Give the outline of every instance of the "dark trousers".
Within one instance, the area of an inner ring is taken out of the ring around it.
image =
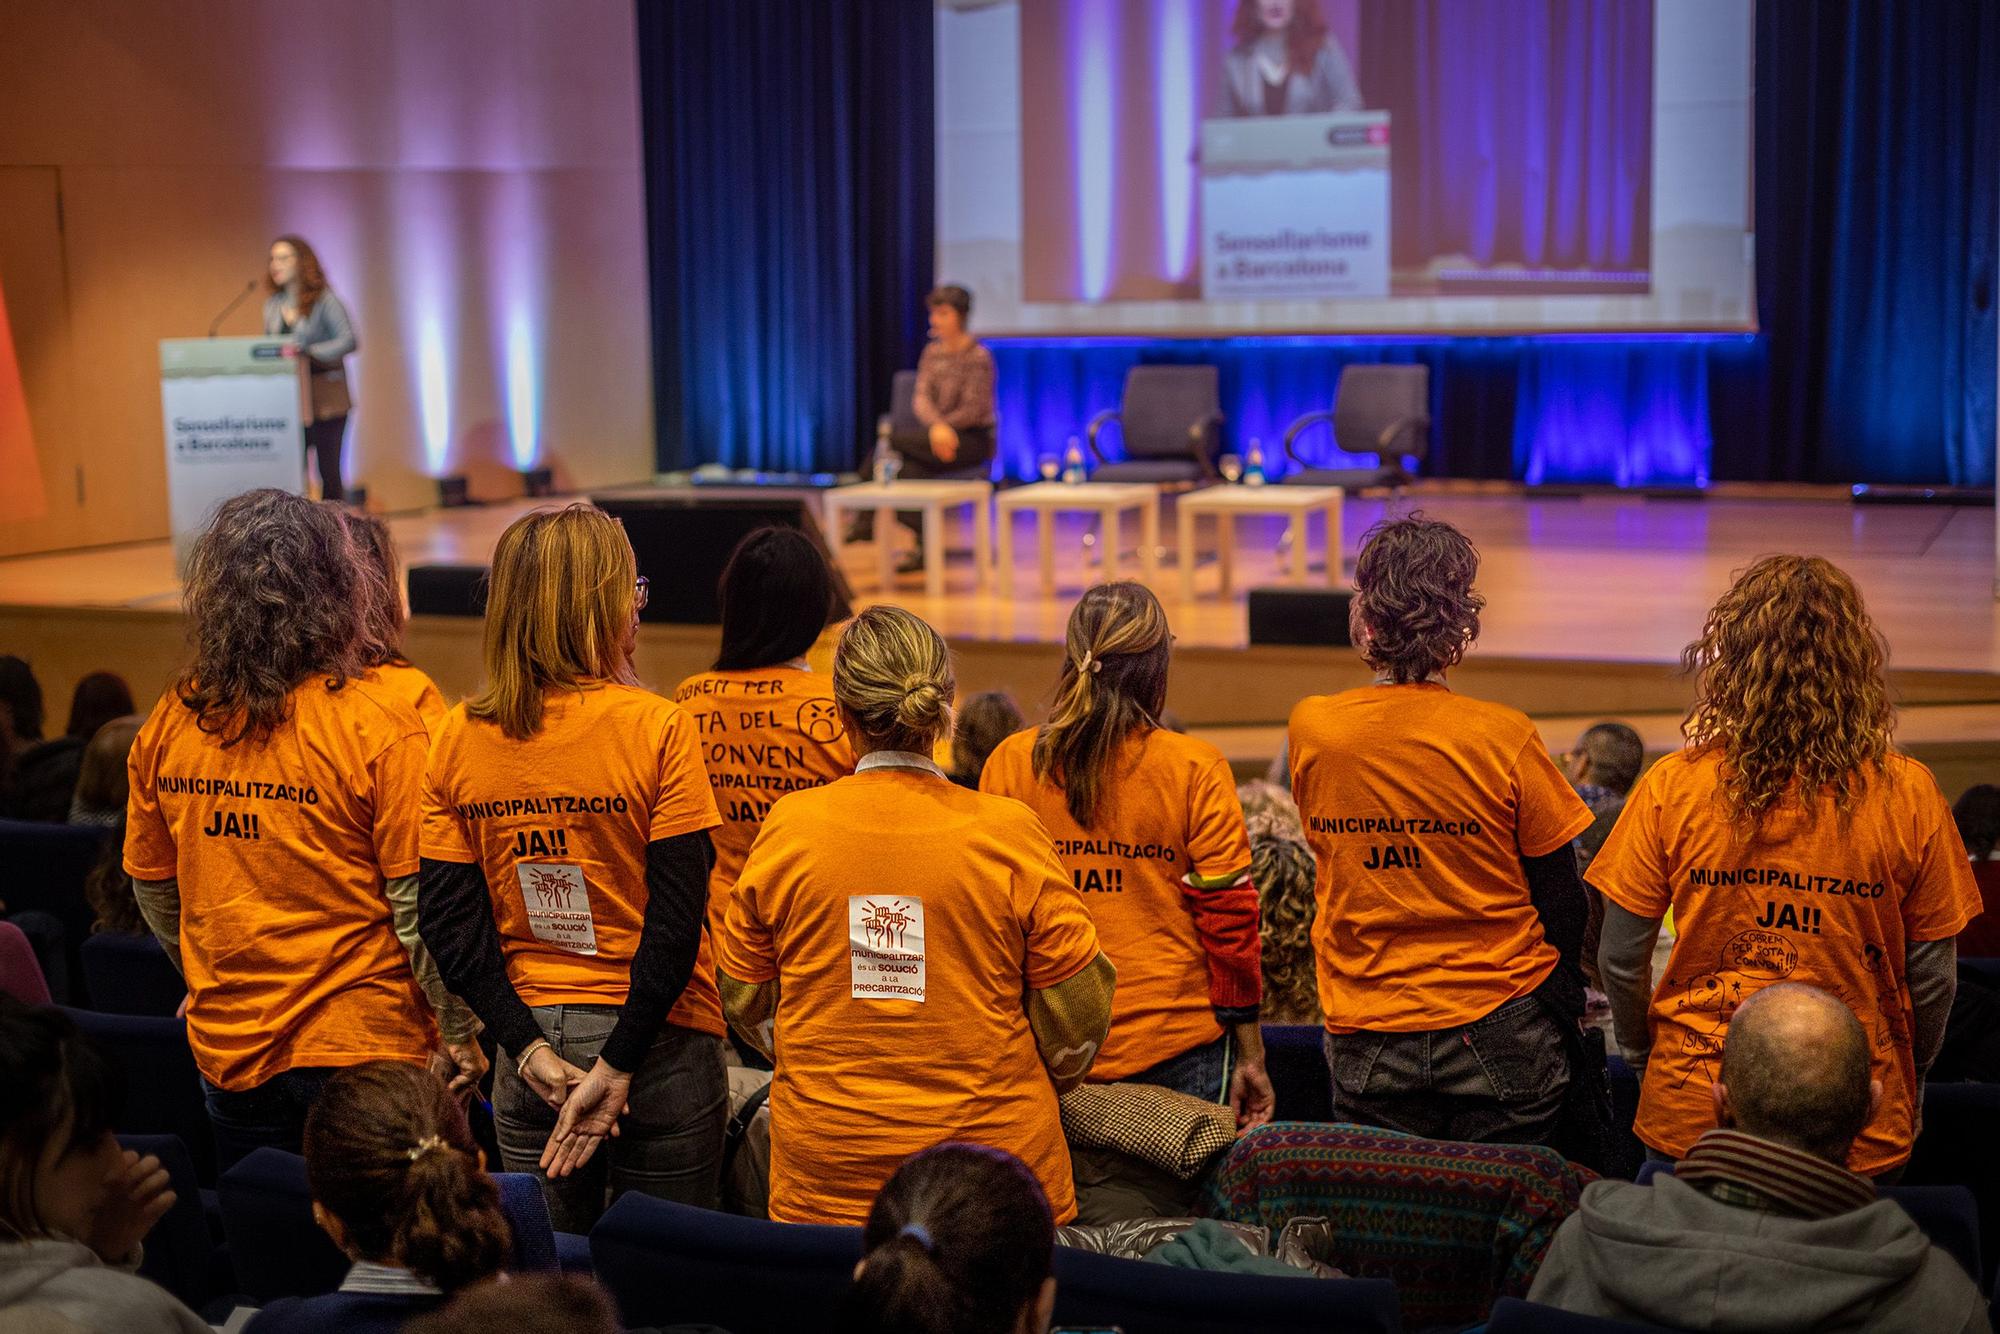
[[[1331,1075],[1334,1112],[1338,1120],[1402,1131],[1426,1138],[1487,1143],[1554,1144],[1572,1074],[1564,1034],[1546,1007],[1532,994],[1512,1000],[1471,1024],[1426,1033],[1364,1032],[1326,1036],[1325,1049]]]
[[[719,1207],[721,1160],[728,1107],[727,1082],[721,1041],[710,1034],[666,1024],[633,1078],[618,1136],[603,1143],[583,1169],[553,1182],[540,1169],[539,1160],[558,1115],[516,1072],[518,1054],[502,1050],[496,1059],[493,1098],[495,1128],[505,1170],[539,1176],[556,1230],[587,1234],[611,1198],[630,1190],[708,1209]],[[561,1058],[586,1071],[596,1062],[619,1017],[616,1006],[558,1005],[531,1007],[545,1037]]]
[[[1227,1104],[1235,1056],[1231,1035],[1226,1032],[1215,1040],[1202,1044],[1139,1073],[1127,1077],[1127,1082],[1143,1083],[1166,1088],[1211,1102]]]
[[[310,422],[304,429],[307,457],[316,459],[323,499],[342,501],[345,496],[342,474],[342,456],[347,416],[343,415]]]
[[[216,1139],[218,1171],[225,1171],[258,1147],[275,1147],[295,1154],[302,1153],[303,1126],[309,1109],[336,1069],[313,1067],[288,1070],[247,1091],[230,1092],[204,1081],[207,1107]]]
[[[996,449],[995,431],[991,426],[959,428],[959,447],[955,458],[948,463],[938,459],[931,446],[927,429],[898,431],[891,436],[890,445],[901,458],[898,480],[924,480],[986,477]],[[865,511],[857,516],[850,538],[859,541],[871,540],[874,532],[874,511]],[[898,522],[915,534],[921,550],[922,530],[920,511],[902,511],[897,514]]]

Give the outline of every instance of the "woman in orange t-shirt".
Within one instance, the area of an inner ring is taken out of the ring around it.
[[[262,1145],[299,1150],[307,1110],[335,1069],[378,1059],[422,1062],[438,1049],[440,1027],[458,1089],[470,1088],[486,1068],[470,1012],[446,992],[418,936],[418,813],[427,738],[416,713],[363,673],[363,575],[334,512],[289,493],[265,488],[226,501],[190,553],[185,596],[193,660],[144,723],[130,750],[124,863],[146,919],[188,982],[187,1027],[224,1167]]]
[[[1351,614],[1362,656],[1377,674],[1373,685],[1300,702],[1289,723],[1293,790],[1317,864],[1317,909],[1313,932],[1336,1117],[1445,1140],[1551,1144],[1563,1136],[1571,1076],[1593,1059],[1580,1026],[1584,996],[1579,951],[1588,911],[1570,843],[1592,820],[1526,717],[1515,709],[1458,695],[1444,681],[1478,634],[1477,551],[1449,524],[1413,516],[1377,525],[1359,555]],[[1581,1140],[1557,1145],[1575,1157],[1596,1147]]]
[[[1907,1161],[1920,1120],[1922,1083],[1943,1039],[1955,987],[1955,938],[1981,907],[1963,843],[1930,770],[1891,749],[1893,714],[1885,672],[1886,646],[1848,575],[1820,557],[1772,556],[1754,563],[1716,603],[1683,661],[1696,678],[1696,699],[1683,726],[1687,745],[1643,775],[1587,875],[1608,901],[1598,959],[1618,1041],[1642,1079],[1636,1133],[1657,1158],[1679,1159],[1716,1123],[1712,1093],[1733,1012],[1759,988],[1781,981],[1810,984],[1843,1000],[1868,1032],[1880,1104],[1849,1152],[1850,1170],[1870,1177],[1896,1171]],[[1677,937],[1656,991],[1651,962],[1662,918],[1671,906]]]
[[[1059,857],[1085,900],[1120,981],[1110,1032],[1093,1068],[1093,1080],[1145,1082],[1232,1106],[1243,1130],[1269,1121],[1274,1106],[1258,1021],[1261,998],[1259,900],[1248,874],[1251,851],[1229,764],[1214,747],[1161,727],[1171,647],[1167,619],[1156,597],[1141,584],[1124,580],[1089,589],[1072,612],[1050,721],[1002,741],[985,765],[980,789],[1026,802],[1054,837]]]
[[[362,658],[372,680],[416,710],[429,735],[434,735],[448,710],[443,696],[431,678],[402,654],[406,620],[401,571],[392,536],[383,520],[355,510],[337,501],[324,501],[343,521],[361,575],[364,591]]]
[[[832,670],[835,698],[861,758],[852,776],[780,798],[769,813],[737,883],[717,952],[725,1008],[739,1036],[774,1059],[770,1216],[783,1221],[860,1224],[877,1191],[907,1156],[949,1138],[1006,1149],[1034,1171],[1061,1222],[1075,1216],[1071,1166],[1055,1100],[1087,1074],[1108,1026],[1115,973],[1101,952],[1091,920],[1039,822],[1025,805],[958,787],[931,761],[932,748],[948,727],[954,680],[945,644],[928,625],[896,607],[873,607],[855,618],[841,636]]]
[[[632,660],[647,587],[620,524],[590,504],[524,515],[504,532],[495,551],[485,623],[486,687],[451,711],[433,741],[423,799],[423,932],[450,983],[472,1006],[499,1044],[493,1099],[497,1139],[508,1171],[540,1172],[557,1230],[587,1232],[610,1196],[631,1190],[710,1208],[717,1203],[726,1103],[721,1017],[704,927],[711,830],[719,824],[690,717],[675,704],[637,686]]]
[[[722,640],[713,669],[684,679],[674,697],[694,720],[709,781],[722,822],[714,831],[715,865],[710,878],[706,919],[712,936],[719,936],[729,899],[750,848],[771,805],[785,793],[819,786],[853,771],[855,759],[826,675],[813,672],[805,657],[827,626],[836,599],[831,570],[815,543],[797,528],[769,527],[745,535],[732,554],[719,581]],[[746,1057],[762,1058],[745,1046]]]

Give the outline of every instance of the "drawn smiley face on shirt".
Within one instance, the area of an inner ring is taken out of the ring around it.
[[[808,699],[801,704],[796,719],[797,730],[809,739],[824,744],[830,744],[840,739],[844,731],[836,703],[827,699]]]

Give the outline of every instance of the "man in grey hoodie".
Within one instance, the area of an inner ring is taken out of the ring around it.
[[[1873,1183],[1844,1169],[1851,1143],[1871,1117],[1883,1088],[1870,1078],[1866,1033],[1846,1006],[1825,992],[1797,983],[1764,987],[1734,1012],[1714,1095],[1719,1128],[1704,1133],[1670,1175],[1657,1175],[1649,1186],[1602,1180],[1584,1189],[1580,1210],[1560,1227],[1529,1294],[1531,1300],[1575,1312],[1697,1330],[1813,1331],[1818,1330],[1990,1331],[1985,1301],[1957,1261],[1932,1245],[1898,1204],[1877,1198]]]

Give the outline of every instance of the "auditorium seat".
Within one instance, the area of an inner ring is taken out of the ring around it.
[[[1352,490],[1368,487],[1402,488],[1414,480],[1402,461],[1406,458],[1421,460],[1429,450],[1429,368],[1423,365],[1351,364],[1341,369],[1333,408],[1305,414],[1291,423],[1284,436],[1284,452],[1298,467],[1283,479],[1286,485],[1339,486]],[[1330,423],[1335,447],[1344,454],[1373,458],[1372,466],[1317,466],[1299,454],[1295,442],[1304,431],[1319,423]]]
[[[85,894],[86,877],[99,856],[109,832],[102,828],[0,820],[0,866],[6,866],[5,878],[0,880],[0,896],[9,914],[36,911],[51,914],[63,928],[68,987],[81,987],[81,943],[89,936],[94,916]],[[62,979],[49,976],[51,994],[60,1005],[82,1000],[81,995],[69,995]]]
[[[1192,1270],[1057,1246],[1054,1271],[1057,1282],[1054,1324],[1069,1327],[1115,1327],[1127,1334],[1230,1334],[1245,1329],[1271,1334],[1322,1334],[1326,1331],[1392,1333],[1402,1328],[1395,1286],[1385,1279],[1318,1279],[1308,1275],[1271,1277]]]
[[[224,1226],[245,1293],[261,1302],[284,1296],[309,1296],[334,1291],[347,1273],[348,1261],[314,1222],[305,1159],[271,1147],[255,1150],[223,1175],[220,1194]],[[515,1249],[509,1268],[519,1271],[556,1270],[566,1253],[573,1259],[582,1253],[581,1239],[561,1242],[551,1229],[549,1215],[537,1181],[531,1175],[496,1173],[503,1208],[514,1231]]]
[[[1514,1298],[1501,1298],[1495,1305],[1485,1328],[1486,1334],[1650,1334],[1665,1327],[1574,1313]]]
[[[123,1071],[128,1092],[118,1132],[133,1134],[166,1134],[178,1136],[188,1151],[198,1181],[207,1186],[216,1181],[216,1149],[201,1084],[187,1040],[184,1020],[173,1018],[103,1014],[91,1011],[71,1009],[65,1011],[84,1033]]]
[[[10,922],[0,921],[0,993],[28,1005],[48,1005],[52,1000],[47,983],[30,941],[19,927]]]
[[[1318,1025],[1287,1025],[1267,1024],[1262,1027],[1268,1073],[1275,1093],[1275,1119],[1290,1121],[1330,1121],[1334,1120],[1330,1077],[1324,1054],[1324,1029]]]
[[[1985,1268],[1978,1276],[1984,1284],[2000,1266],[2000,1156],[1992,1152],[1992,1127],[2000,1121],[2000,1084],[1931,1081],[1924,1086],[1923,1124],[1901,1183],[1902,1187],[1948,1185],[1961,1186],[1970,1191],[1976,1205],[1981,1238],[1987,1239],[1982,1255]]]
[[[709,1211],[628,1192],[613,1203],[589,1235],[596,1275],[618,1301],[625,1326],[714,1323],[737,1334],[788,1334],[826,1327],[862,1254],[859,1228],[778,1223]]]
[[[1216,477],[1215,462],[1221,450],[1222,413],[1220,409],[1218,369],[1211,365],[1152,365],[1132,367],[1126,374],[1120,408],[1101,411],[1085,428],[1089,449],[1099,462],[1089,477],[1092,482],[1195,485]],[[1123,458],[1111,459],[1099,443],[1102,429],[1115,421],[1118,425]]]
[[[153,936],[101,931],[84,939],[80,952],[85,990],[90,999],[90,1008],[103,1013],[173,1018],[186,994],[185,983],[157,940]]]
[[[188,1148],[176,1135],[119,1135],[120,1146],[143,1155],[155,1154],[168,1174],[177,1201],[146,1236],[139,1273],[163,1287],[197,1311],[234,1288],[227,1250],[216,1244]]]

